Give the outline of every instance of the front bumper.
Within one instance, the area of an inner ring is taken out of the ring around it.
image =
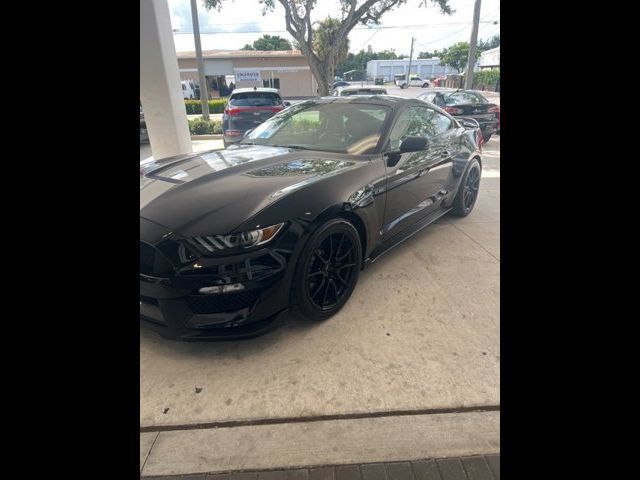
[[[196,340],[234,339],[254,336],[268,331],[277,324],[281,315],[288,308],[291,279],[293,275],[295,249],[297,236],[288,229],[268,247],[241,254],[200,258],[187,264],[178,266],[167,253],[166,243],[171,240],[164,240],[154,244],[141,239],[140,308],[140,320],[141,326],[154,330],[167,339]],[[228,293],[202,294],[198,291],[203,287],[239,284],[245,289]]]

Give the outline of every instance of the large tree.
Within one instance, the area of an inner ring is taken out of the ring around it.
[[[341,15],[338,26],[333,32],[332,36],[334,43],[322,53],[322,59],[315,49],[319,42],[314,42],[315,31],[311,17],[312,11],[318,0],[258,0],[263,6],[263,13],[274,10],[276,1],[282,5],[285,11],[285,23],[287,31],[294,38],[303,54],[307,57],[311,70],[318,84],[320,95],[329,95],[329,86],[333,79],[336,66],[342,52],[349,33],[358,24],[370,25],[378,24],[384,14],[394,8],[407,2],[407,0],[337,0],[340,6]],[[448,0],[429,0],[434,4],[438,5],[442,13],[447,14],[452,13]],[[224,0],[204,0],[204,4],[207,9],[219,8]]]
[[[292,50],[292,46],[290,42],[286,39],[276,35],[272,36],[265,33],[263,36],[254,41],[252,45],[246,44],[241,50],[250,50],[273,51]]]
[[[492,37],[488,40],[487,41],[481,40],[478,43],[477,48],[480,52],[492,49],[499,46],[500,44],[500,36],[499,34]]]
[[[313,33],[313,51],[321,63],[325,65],[329,79],[332,83],[338,62],[345,60],[347,58],[349,47],[349,42],[348,38],[343,42],[341,47],[337,54],[332,56],[333,50],[333,46],[338,40],[337,36],[339,33],[341,21],[336,18],[328,17],[318,23],[317,21]]]
[[[461,73],[467,65],[469,53],[469,42],[459,42],[443,50],[440,54],[440,64],[450,66],[456,69]],[[476,50],[476,56],[479,57],[480,52]]]

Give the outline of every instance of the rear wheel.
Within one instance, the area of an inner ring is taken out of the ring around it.
[[[334,218],[321,225],[311,236],[300,255],[293,280],[293,296],[292,303],[293,311],[302,317],[318,321],[326,319],[338,312],[350,297],[358,280],[362,256],[360,239],[357,231],[351,223],[341,218]]]
[[[428,88],[429,86],[429,84],[428,83],[424,83],[422,86],[422,88]]]
[[[484,135],[483,136],[483,140],[485,144],[488,142],[492,135],[493,134],[486,134]]]
[[[466,171],[454,200],[452,214],[456,216],[463,217],[467,216],[472,211],[478,196],[481,174],[481,168],[477,159],[473,159],[470,163]]]

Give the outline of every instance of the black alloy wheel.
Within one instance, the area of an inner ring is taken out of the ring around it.
[[[454,200],[452,213],[457,216],[463,217],[468,215],[472,210],[478,197],[481,174],[481,169],[480,165],[476,159],[472,159],[468,168],[462,181],[455,199]]]
[[[309,240],[300,257],[294,281],[294,309],[304,317],[316,320],[323,320],[337,313],[347,301],[354,289],[358,279],[362,258],[360,237],[354,226],[345,219],[332,219],[319,227]]]

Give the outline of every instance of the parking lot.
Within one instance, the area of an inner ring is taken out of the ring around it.
[[[321,324],[286,317],[283,326],[267,335],[249,340],[218,343],[173,343],[143,329],[140,334],[140,418],[141,434],[141,467],[146,475],[185,473],[242,468],[270,468],[279,456],[269,453],[271,459],[234,456],[230,445],[200,449],[204,438],[171,436],[189,434],[192,428],[235,422],[253,424],[281,418],[284,425],[308,419],[387,415],[480,408],[492,408],[477,425],[490,425],[489,438],[499,424],[500,357],[499,326],[500,217],[500,136],[494,136],[484,148],[481,191],[473,213],[464,219],[445,216],[387,254],[363,271],[353,296],[340,313]],[[473,453],[472,441],[439,452],[444,455]],[[369,461],[384,461],[384,455],[375,449],[358,453]],[[338,451],[327,451],[325,461],[349,463]],[[303,458],[284,456],[280,463],[308,465]],[[491,440],[480,453],[499,450],[498,440]],[[456,427],[447,427],[443,438],[455,437]],[[319,447],[309,446],[308,457],[318,457]],[[200,470],[184,463],[190,453]],[[227,428],[214,434],[230,433],[237,429]],[[176,445],[192,445],[185,452]]]

